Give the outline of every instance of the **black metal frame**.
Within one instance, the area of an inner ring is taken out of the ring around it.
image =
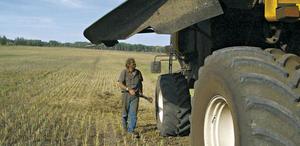
[[[175,53],[174,54],[174,49],[172,48],[171,47],[170,52],[168,55],[156,55],[154,58],[154,62],[157,62],[157,58],[162,57],[170,57],[167,59],[162,59],[158,60],[161,62],[162,61],[168,61],[169,63],[169,73],[170,75],[173,71],[172,72],[173,68],[173,61],[176,61],[177,59],[177,57]]]

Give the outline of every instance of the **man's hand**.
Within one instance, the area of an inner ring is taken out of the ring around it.
[[[131,95],[135,95],[136,93],[136,91],[132,89],[129,89],[129,94]]]

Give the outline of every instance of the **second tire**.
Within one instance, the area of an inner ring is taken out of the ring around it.
[[[167,74],[159,76],[157,83],[156,92],[156,101],[155,99],[157,126],[161,136],[184,136],[189,135],[190,131],[190,123],[189,119],[191,112],[191,98],[188,87],[187,81],[184,76],[180,73],[176,73],[172,74]]]

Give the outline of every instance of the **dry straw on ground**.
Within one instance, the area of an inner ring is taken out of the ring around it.
[[[136,139],[122,132],[120,112],[121,104],[120,91],[115,85],[117,79],[120,72],[124,67],[124,62],[127,57],[135,57],[137,62],[138,68],[143,72],[145,80],[144,82],[145,94],[153,97],[157,75],[150,74],[149,65],[154,56],[153,54],[80,49],[62,48],[14,47],[16,46],[6,47],[0,45],[0,145],[106,145],[188,145],[188,138],[166,138],[160,137],[156,129],[155,120],[154,106],[141,99],[138,120],[137,130],[141,133],[141,139]]]

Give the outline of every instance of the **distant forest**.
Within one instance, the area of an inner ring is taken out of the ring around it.
[[[66,47],[85,48],[93,49],[110,50],[130,51],[143,52],[157,52],[161,53],[165,52],[165,47],[159,46],[149,46],[138,44],[134,44],[120,43],[116,45],[113,47],[107,47],[103,44],[98,45],[94,45],[88,42],[76,42],[72,43],[66,42],[68,43],[62,43],[58,41],[52,40],[48,41],[48,42],[40,40],[27,39],[20,37],[13,39],[9,39],[5,36],[0,36],[0,45],[12,45],[31,46],[50,47]]]

